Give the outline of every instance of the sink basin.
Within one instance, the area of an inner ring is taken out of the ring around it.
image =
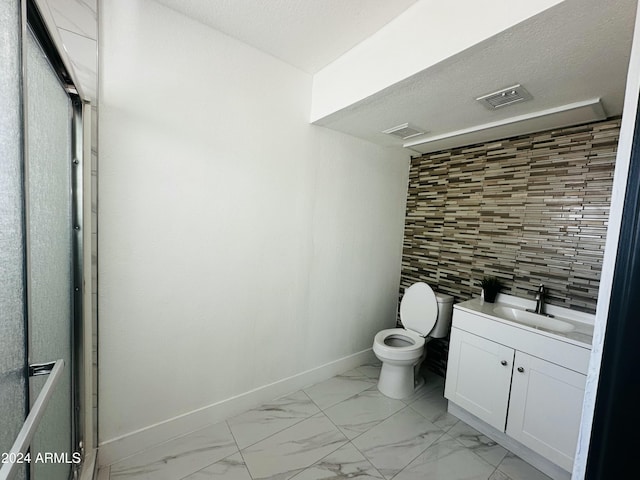
[[[559,319],[548,317],[516,308],[504,306],[496,306],[493,310],[498,316],[532,327],[554,332],[563,333],[567,333],[572,331],[576,328],[573,324]]]

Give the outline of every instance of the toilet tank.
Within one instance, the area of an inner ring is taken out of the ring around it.
[[[447,336],[450,331],[452,318],[454,297],[453,296],[440,293],[435,293],[438,306],[438,315],[436,323],[429,336],[433,338],[443,338]]]

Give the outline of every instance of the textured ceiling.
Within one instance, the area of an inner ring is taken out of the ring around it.
[[[636,10],[636,0],[567,0],[555,6],[362,101],[322,119],[319,124],[384,145],[403,145],[402,141],[380,132],[393,126],[408,122],[429,133],[411,140],[426,139],[488,124],[599,97],[607,117],[621,114]],[[485,108],[474,98],[518,83],[524,85],[534,99],[493,111]],[[528,133],[511,127],[496,130],[482,140],[463,136],[446,147],[502,138],[515,134]],[[551,116],[547,122],[536,122],[538,130],[560,127]]]
[[[374,33],[412,5],[417,0],[156,0],[157,2],[274,56],[309,73],[316,72]]]

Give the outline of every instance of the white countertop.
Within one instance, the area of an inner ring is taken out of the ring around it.
[[[534,309],[535,301],[503,294],[499,294],[495,303],[486,302],[479,297],[463,302],[454,305],[454,308],[487,317],[497,321],[528,330],[583,347],[591,348],[593,337],[594,315],[551,305],[545,305],[545,311],[560,320],[573,324],[576,329],[566,333],[560,333],[526,325],[500,316],[494,312],[494,308],[498,306],[514,307],[521,309]]]

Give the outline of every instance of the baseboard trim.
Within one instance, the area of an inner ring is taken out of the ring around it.
[[[449,400],[448,405],[448,412],[512,452],[539,470],[555,480],[570,480],[571,474],[525,446],[481,420]]]
[[[367,349],[278,381],[212,404],[190,412],[101,443],[98,450],[98,464],[100,468],[118,462],[149,448],[167,441],[190,433],[211,424],[219,422],[242,412],[256,407],[263,403],[293,392],[312,384],[325,380],[343,372],[375,360],[372,349]]]

